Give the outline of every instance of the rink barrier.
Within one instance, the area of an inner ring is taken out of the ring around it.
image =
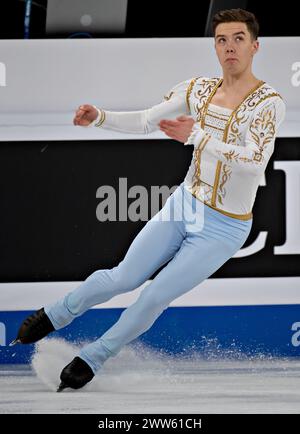
[[[185,295],[172,302],[148,331],[130,344],[134,345],[141,343],[156,351],[181,356],[196,353],[206,358],[235,358],[252,357],[256,358],[275,357],[289,357],[300,356],[300,300],[299,289],[300,277],[282,278],[209,279]],[[33,283],[18,283],[0,284],[0,364],[17,364],[30,363],[34,350],[34,345],[17,345],[9,348],[9,343],[13,340],[22,321],[35,310],[65,294],[77,286],[81,282],[55,282]],[[51,337],[58,337],[80,345],[95,340],[117,321],[122,311],[135,300],[148,281],[133,292],[116,297],[108,302],[89,310],[64,329],[52,333]]]

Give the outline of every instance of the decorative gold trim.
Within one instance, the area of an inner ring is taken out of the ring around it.
[[[189,109],[190,110],[191,110],[190,107],[189,99],[194,85],[197,80],[200,77],[196,78],[195,78],[190,81],[192,82],[190,82],[186,92],[186,102]]]
[[[100,127],[104,122],[106,117],[105,115],[105,111],[101,109],[100,110],[99,108],[100,112],[101,115],[99,120],[98,123],[95,124],[96,127]]]
[[[210,204],[205,201],[201,201],[211,208],[221,213],[230,217],[242,220],[250,220],[253,216],[252,212],[245,214],[236,214],[228,212],[216,207],[216,200],[220,179],[221,170],[223,165],[222,161],[218,160],[216,168],[215,175],[212,197]],[[223,134],[223,141],[227,143],[229,127],[234,117],[240,108],[250,96],[252,94],[265,84],[265,83],[262,79],[254,88],[250,90],[240,103],[235,108],[228,117]],[[209,134],[207,139],[203,147],[202,145],[200,150],[199,146],[195,153],[196,158],[195,165],[196,170],[193,178],[196,182],[193,183],[192,189],[192,193],[198,200],[202,200],[197,195],[197,190],[196,186],[201,182],[200,177],[200,166],[201,154],[210,138]],[[202,113],[200,124],[201,128],[204,129],[206,116],[209,109],[209,105],[219,86],[223,83],[223,78],[220,78],[212,90],[205,103]],[[262,98],[255,106],[256,106],[266,99],[275,96],[282,97],[277,93],[273,93]],[[189,86],[187,96],[189,98],[196,80],[192,80]],[[190,108],[189,102],[187,100],[189,108]],[[203,142],[203,138],[200,144],[200,146]],[[197,175],[198,177],[198,184],[197,181]]]
[[[262,85],[266,83],[262,80],[260,80],[258,84],[250,91],[248,93],[244,98],[240,104],[234,109],[230,116],[224,131],[223,141],[226,142],[227,140],[229,127],[233,117],[239,109],[243,103],[247,100],[248,97],[262,86]]]
[[[218,88],[221,84],[223,82],[223,78],[220,78],[217,83],[208,97],[204,107],[203,112],[201,119],[201,123],[200,124],[202,129],[204,128],[204,124],[206,115],[207,113],[208,107],[210,103],[211,100],[215,94]]]
[[[173,90],[172,92],[170,92],[169,96],[164,96],[164,99],[167,101],[169,101],[173,94],[174,94]]]
[[[272,93],[268,95],[267,95],[260,99],[256,105],[256,107],[263,101],[264,101],[269,98],[276,96],[280,97],[282,99],[281,95],[278,93]]]
[[[201,183],[206,185],[212,188],[213,188],[213,186],[209,184],[208,183],[203,181],[202,179],[201,182]]]
[[[216,207],[216,199],[218,187],[219,182],[220,178],[220,174],[222,166],[222,162],[220,161],[218,161],[216,170],[215,175],[214,185],[213,190],[211,202],[211,205],[214,207]]]
[[[227,122],[230,116],[231,115],[229,115],[225,117],[225,114],[224,117],[218,116],[216,116],[215,112],[208,110],[207,115],[208,116],[212,117],[216,119],[221,120],[225,122]]]
[[[228,136],[225,143],[235,144],[241,140],[240,132],[239,131],[239,127],[246,122],[248,122],[249,117],[251,117],[251,111],[254,109],[259,109],[260,106],[263,105],[264,101],[272,97],[282,98],[277,92],[267,93],[271,91],[267,86],[263,86],[258,90],[253,92],[242,104],[238,109],[234,115],[234,118],[231,120],[228,132]],[[248,114],[246,114],[246,109]]]
[[[232,172],[231,168],[228,165],[224,164],[222,166],[222,172],[221,179],[217,194],[218,198],[218,202],[222,205],[223,205],[222,199],[226,193],[226,190],[223,188],[227,181],[230,177]]]
[[[272,141],[275,135],[275,127],[276,119],[275,110],[270,109],[267,104],[262,110],[261,108],[259,115],[254,119],[252,121],[250,125],[249,130],[251,133],[253,142],[257,145],[258,150],[256,152],[254,149],[254,154],[251,158],[245,157],[241,157],[239,152],[233,150],[229,152],[222,152],[223,156],[230,162],[235,161],[235,162],[242,161],[248,163],[260,162],[263,161],[263,152],[266,145]],[[216,152],[221,153],[221,150]]]
[[[193,98],[191,96],[190,101],[194,102],[193,106],[196,117],[197,122],[199,122],[202,116],[203,107],[205,106],[205,103],[210,94],[219,80],[219,78],[214,78],[208,79],[204,79],[200,81],[199,86],[200,84],[200,89],[194,91],[192,96],[195,97],[195,102]]]
[[[260,87],[266,83],[261,79],[256,86],[250,90],[240,103],[237,105],[230,115],[225,127],[223,135],[223,143],[227,141],[229,127],[231,123],[233,118],[238,110],[248,97]],[[218,186],[220,178],[220,174],[223,162],[219,160],[217,163],[215,174],[214,187],[211,201],[211,205],[216,208],[216,201]],[[223,83],[223,78],[221,78],[216,85],[209,96],[204,107],[203,116],[201,120],[201,128],[204,129],[205,120],[206,114],[207,116],[208,107],[219,86]]]
[[[217,83],[208,97],[204,107],[202,116],[201,121],[201,128],[204,129],[205,124],[205,120],[210,102],[215,94],[218,88],[222,83],[224,78],[220,78]],[[217,186],[216,181],[218,182],[220,174],[220,172],[222,164],[220,161],[218,161],[216,170],[215,174],[213,190],[211,202],[211,203],[214,208],[215,204],[217,191]]]
[[[208,133],[205,133],[198,146],[196,150],[195,151],[195,164],[196,170],[192,180],[194,181],[192,187],[192,191],[196,194],[197,191],[198,193],[198,188],[200,184],[200,168],[201,154],[207,143],[211,137]]]
[[[224,130],[224,129],[216,127],[212,125],[205,123],[205,126],[207,126],[216,130],[223,132]]]

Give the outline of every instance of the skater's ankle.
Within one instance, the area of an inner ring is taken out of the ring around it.
[[[99,370],[99,366],[95,366],[97,365],[91,361],[84,353],[83,355],[81,351],[78,356],[76,357],[78,357],[86,363],[90,367],[94,374],[95,376],[97,372]]]

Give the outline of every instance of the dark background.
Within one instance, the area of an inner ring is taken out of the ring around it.
[[[174,2],[174,0],[152,0],[147,2],[140,0],[128,0],[126,31],[123,35],[92,35],[96,37],[123,37],[127,38],[146,37],[200,37],[204,36],[206,20],[209,6],[209,0],[191,0],[183,2]],[[284,2],[274,2],[258,0],[248,0],[247,9],[255,14],[260,24],[260,36],[300,36],[299,13],[299,2],[294,0]],[[25,4],[24,0],[1,0],[0,19],[0,39],[22,39],[24,35],[24,18]],[[31,26],[30,38],[47,38],[45,32],[46,12],[47,0],[35,0],[32,5]]]
[[[0,236],[1,242],[0,281],[65,281],[82,280],[98,268],[111,268],[121,261],[133,239],[146,223],[145,221],[132,221],[100,222],[96,217],[96,207],[102,199],[96,198],[96,191],[102,185],[112,185],[118,193],[119,178],[127,178],[129,188],[135,184],[147,187],[149,200],[151,185],[178,185],[182,182],[189,166],[192,155],[192,147],[183,147],[181,143],[171,140],[87,141],[37,142],[2,142],[0,164],[0,195],[1,199]],[[285,175],[283,171],[273,169],[273,160],[299,160],[299,138],[276,139],[276,147],[266,172],[267,186],[259,187],[254,208],[253,226],[245,246],[254,242],[260,231],[268,231],[267,245],[263,250],[251,256],[229,260],[213,277],[300,276],[299,257],[295,255],[273,255],[274,245],[282,245],[285,241]],[[128,205],[136,199],[128,199]]]

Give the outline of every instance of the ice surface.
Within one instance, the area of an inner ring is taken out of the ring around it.
[[[78,347],[60,339],[45,339],[37,343],[31,366],[1,365],[0,370],[0,413],[130,413],[134,414],[147,413],[300,413],[300,358],[276,358],[257,356],[251,358],[235,354],[224,354],[221,358],[219,353],[217,358],[213,353],[205,357],[196,353],[190,353],[185,356],[173,357],[151,350],[140,344],[126,347],[115,357],[108,360],[99,374],[85,387],[77,391],[67,389],[59,394],[55,392],[59,383],[59,375],[64,366],[69,363],[78,352]]]

